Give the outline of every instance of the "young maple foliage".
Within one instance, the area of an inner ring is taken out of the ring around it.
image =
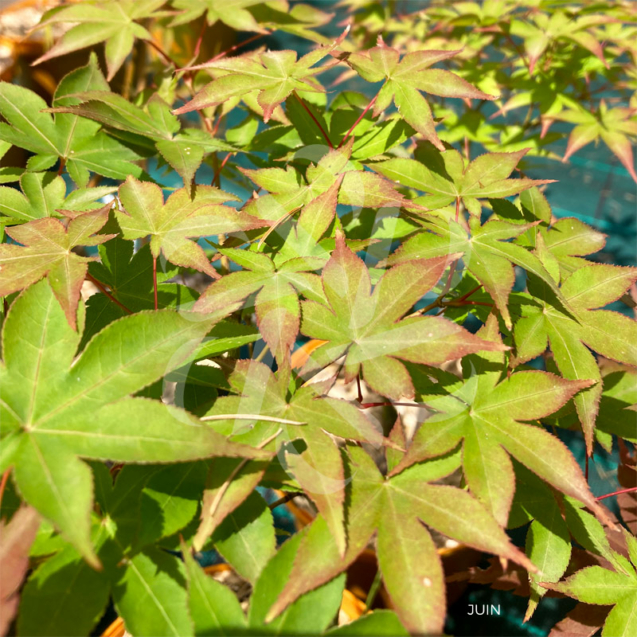
[[[366,81],[375,83],[385,80],[376,98],[373,112],[375,117],[388,108],[393,101],[404,120],[441,151],[445,149],[435,130],[435,124],[430,106],[420,92],[445,97],[488,100],[493,100],[497,97],[482,92],[457,75],[447,70],[428,68],[432,65],[455,56],[461,51],[422,50],[408,53],[400,60],[400,53],[397,49],[387,46],[379,35],[379,45],[364,52],[345,53],[342,57]]]
[[[268,457],[267,452],[237,444],[216,433],[183,410],[154,401],[129,397],[155,381],[185,360],[219,317],[194,315],[195,320],[172,311],[136,314],[112,323],[95,337],[74,363],[81,334],[70,326],[48,283],[43,280],[27,289],[15,302],[3,327],[3,363],[0,369],[0,418],[3,440],[1,471],[12,466],[14,478],[23,498],[53,523],[91,564],[99,565],[90,540],[90,512],[93,500],[92,471],[80,458],[107,459],[117,462],[180,462],[218,455],[258,458]],[[21,327],[26,320],[31,328],[25,332]]]
[[[592,264],[579,268],[563,281],[560,290],[567,304],[568,311],[555,298],[551,291],[537,284],[531,288],[536,295],[522,306],[522,314],[515,326],[516,362],[523,363],[543,353],[550,344],[557,365],[564,378],[572,380],[590,379],[598,382],[575,397],[575,404],[585,436],[588,452],[592,452],[593,436],[599,402],[602,392],[601,373],[591,349],[608,358],[631,365],[637,365],[637,328],[636,323],[620,313],[601,309],[621,297],[637,279],[637,268],[632,268],[598,264]]]
[[[372,292],[369,272],[364,262],[347,247],[342,233],[336,235],[336,247],[322,274],[323,286],[328,305],[309,300],[303,302],[301,332],[309,337],[327,341],[312,353],[300,373],[307,374],[317,371],[344,355],[345,383],[353,380],[361,371],[366,382],[376,391],[390,398],[414,397],[414,389],[409,373],[399,359],[418,363],[437,364],[482,350],[506,350],[502,344],[484,341],[463,328],[441,317],[423,316],[400,319],[419,299],[437,283],[448,264],[449,258],[413,261],[392,268],[384,273]],[[402,294],[395,293],[398,288]]]
[[[281,369],[276,376],[265,365],[249,361],[237,361],[228,379],[231,391],[237,395],[220,397],[204,418],[228,414],[228,421],[213,424],[216,430],[230,436],[232,440],[257,445],[281,428],[281,434],[265,449],[280,449],[284,443],[299,440],[306,444],[303,451],[295,451],[294,447],[286,446],[285,460],[292,474],[312,499],[324,517],[335,538],[341,554],[345,554],[346,542],[344,522],[345,478],[340,452],[330,436],[377,445],[383,444],[384,439],[357,407],[343,400],[321,396],[320,387],[307,386],[297,389],[290,399],[286,397],[290,380],[289,370]],[[300,424],[281,424],[258,420],[258,415],[287,420]],[[233,421],[232,414],[255,414],[253,421]]]
[[[370,457],[362,449],[349,446],[345,456],[347,473],[353,477],[348,487],[348,548],[342,557],[322,515],[316,518],[301,543],[293,569],[283,590],[269,612],[269,618],[273,619],[298,597],[331,579],[349,565],[366,547],[376,531],[377,556],[385,584],[401,621],[411,632],[419,634],[439,634],[443,629],[445,600],[444,575],[438,554],[430,535],[422,523],[460,542],[517,562],[531,570],[536,569],[525,555],[511,544],[506,534],[482,505],[468,492],[450,486],[430,484],[456,469],[459,457],[419,464],[389,479],[384,478]],[[311,571],[305,567],[312,563]]]
[[[546,588],[557,591],[585,603],[613,607],[603,623],[602,637],[628,637],[635,633],[634,619],[637,606],[637,538],[624,530],[623,534],[626,541],[629,559],[615,552],[613,570],[600,566],[589,566],[578,571],[558,584],[545,584]]]
[[[385,261],[390,265],[408,263],[415,259],[441,258],[451,254],[461,256],[468,271],[481,283],[492,298],[506,325],[511,329],[512,323],[509,307],[509,296],[515,281],[514,265],[518,265],[545,283],[559,297],[560,292],[551,275],[537,256],[525,248],[509,240],[525,233],[531,226],[527,224],[515,224],[492,218],[482,225],[477,218],[471,218],[467,224],[449,220],[434,218],[423,223],[424,231],[415,234],[402,243],[398,250],[389,256]]]
[[[634,108],[615,107],[609,109],[606,103],[602,101],[597,112],[592,112],[580,107],[562,111],[552,117],[556,120],[576,124],[569,136],[563,161],[567,161],[573,154],[591,142],[601,139],[621,162],[636,183],[637,177],[634,165],[633,145],[628,137],[637,135],[637,118]]]
[[[191,238],[250,230],[265,226],[264,222],[222,204],[237,198],[212,186],[197,186],[193,196],[184,188],[177,190],[164,202],[162,189],[154,183],[139,181],[130,177],[119,189],[119,197],[124,209],[115,213],[124,238],[129,240],[150,236],[151,250],[155,259],[161,253],[174,264],[194,268],[215,278],[219,277],[200,245],[188,240]]]
[[[404,186],[415,188],[428,194],[415,201],[429,210],[437,210],[455,202],[457,207],[462,203],[471,215],[479,218],[482,209],[479,199],[498,199],[510,197],[535,186],[554,182],[553,180],[511,179],[509,177],[520,161],[529,152],[528,148],[514,153],[486,153],[468,163],[456,149],[443,149],[442,153],[429,144],[423,144],[416,152],[417,159],[394,158],[373,165],[374,170]]]
[[[325,215],[331,210],[330,222],[334,217],[337,203],[357,207],[374,208],[399,207],[408,203],[405,197],[396,191],[392,183],[384,178],[371,172],[357,170],[350,160],[354,139],[350,140],[340,148],[330,150],[316,164],[308,167],[304,178],[292,168],[266,168],[258,170],[242,169],[242,173],[249,177],[255,184],[269,192],[267,195],[254,197],[244,206],[244,211],[259,218],[275,222],[284,220],[291,214],[303,207],[305,210],[324,193],[326,198],[320,200],[325,207]],[[318,216],[318,212],[309,212],[305,216]],[[321,224],[325,223],[321,214]]]
[[[583,502],[601,516],[605,515],[593,497],[577,463],[561,442],[538,426],[523,424],[519,420],[532,421],[549,416],[568,402],[577,392],[590,386],[594,381],[584,380],[568,381],[549,373],[537,371],[521,371],[501,381],[504,359],[503,352],[494,351],[468,357],[463,361],[468,377],[448,387],[443,395],[421,396],[422,400],[438,412],[420,426],[406,455],[392,473],[397,473],[416,462],[443,455],[453,450],[462,440],[464,476],[472,491],[485,505],[502,525],[506,525],[515,489],[515,480],[509,453],[555,488]],[[492,315],[478,334],[486,341],[501,343],[496,318]],[[545,450],[541,455],[536,454],[537,449]]]
[[[95,246],[111,239],[114,235],[96,234],[107,222],[111,204],[107,205],[98,210],[81,214],[65,211],[69,218],[66,226],[60,220],[52,218],[37,219],[21,225],[9,228],[5,231],[13,240],[22,245],[8,244],[0,244],[0,295],[4,296],[26,288],[44,277],[48,278],[52,289],[62,308],[72,329],[76,329],[77,319],[77,310],[81,289],[91,258],[78,255],[71,250],[78,246]]]
[[[158,10],[165,4],[165,0],[111,0],[106,2],[84,3],[64,7],[60,10],[52,10],[44,15],[37,28],[63,23],[78,23],[74,27],[67,31],[48,52],[36,60],[37,64],[105,41],[105,57],[108,69],[108,80],[111,81],[133,48],[136,39],[153,40],[150,32],[139,22],[160,15]]]
[[[34,170],[47,170],[59,160],[64,162],[73,181],[80,187],[87,187],[91,172],[117,179],[124,179],[129,175],[141,176],[143,170],[133,162],[144,156],[129,146],[106,134],[97,123],[68,112],[49,114],[46,102],[37,94],[23,87],[5,82],[0,82],[0,113],[7,121],[0,123],[0,139],[36,154],[29,161],[29,169]],[[109,87],[98,66],[96,56],[92,54],[87,65],[71,72],[62,79],[53,97],[53,107],[67,108],[78,101],[73,95],[86,91],[108,91]]]
[[[451,626],[446,587],[459,580],[527,596],[525,622],[548,620],[548,590],[582,601],[551,634],[572,633],[633,636],[637,607],[635,492],[637,330],[632,315],[637,268],[609,265],[633,261],[623,218],[591,219],[594,228],[550,205],[561,194],[551,178],[572,170],[551,162],[601,140],[593,163],[571,169],[591,171],[617,158],[597,207],[600,212],[610,190],[614,216],[635,173],[634,12],[627,1],[530,3],[526,0],[422,2],[412,14],[379,0],[345,0],[329,15],[325,4],[262,0],[77,0],[44,13],[39,26],[55,38],[32,77],[22,64],[7,72],[17,83],[0,82],[0,264],[2,359],[0,363],[0,549],[18,564],[0,604],[20,635],[89,635],[114,610],[119,619],[106,631],[145,635],[279,634],[376,635],[441,634]],[[373,553],[378,570],[360,618],[344,626],[353,575]],[[201,566],[213,550],[250,588],[246,598],[211,578]],[[457,568],[441,545],[445,538],[493,557],[490,568]],[[286,539],[280,508],[302,494],[310,506],[297,516],[305,526]],[[401,398],[414,399],[415,429],[386,422]],[[614,460],[619,448],[618,485],[602,496],[599,468]],[[33,523],[23,524],[23,505],[34,507]],[[616,497],[621,519],[602,506]],[[379,402],[361,402],[364,390],[380,394]],[[72,70],[59,80],[57,58]],[[593,215],[583,198],[575,215]],[[268,49],[289,36],[288,51]]]
[[[269,51],[216,60],[185,70],[211,69],[218,72],[219,77],[205,86],[185,105],[173,111],[176,115],[221,104],[227,100],[258,90],[257,102],[263,109],[263,121],[268,122],[277,106],[281,104],[293,93],[297,91],[324,92],[324,88],[313,77],[332,67],[335,62],[319,67],[314,66],[333,51],[341,42],[347,33],[348,28],[329,46],[320,47],[297,60],[297,52],[289,50],[277,51]]]

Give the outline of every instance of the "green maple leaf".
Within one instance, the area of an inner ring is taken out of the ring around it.
[[[459,51],[424,50],[407,53],[401,60],[399,50],[387,46],[379,37],[379,45],[367,51],[341,55],[344,60],[364,79],[369,82],[385,81],[375,101],[373,114],[376,116],[388,108],[393,101],[405,121],[434,145],[442,151],[444,147],[436,134],[434,121],[430,106],[420,92],[446,97],[492,100],[496,98],[477,89],[454,73],[441,69],[431,69],[432,64],[457,56]]]
[[[152,543],[156,537],[143,534],[153,515],[161,519],[151,530],[181,530],[187,516],[194,517],[205,471],[205,462],[184,463],[177,465],[126,465],[118,472],[115,481],[104,463],[92,462],[91,466],[96,492],[96,507],[91,520],[91,537],[103,568],[99,572],[89,565],[71,544],[56,545],[59,536],[54,536],[40,546],[39,554],[46,558],[33,571],[25,587],[19,621],[21,634],[38,635],[88,635],[103,615],[110,600],[128,628],[138,634],[193,636],[193,630],[186,606],[186,582],[182,559]],[[146,601],[140,609],[137,603],[142,599]]]
[[[99,199],[114,192],[117,188],[111,187],[81,188],[66,194],[67,187],[62,177],[49,173],[27,172],[20,177],[21,192],[14,188],[0,186],[0,213],[9,217],[5,219],[0,218],[0,224],[16,224],[47,217],[62,217],[60,210],[79,212],[90,210],[101,207]]]
[[[230,414],[255,414],[253,419],[236,420],[229,418],[212,426],[233,440],[253,445],[260,444],[280,428],[283,432],[266,449],[281,449],[284,443],[300,439],[306,448],[298,453],[288,445],[285,449],[285,459],[289,470],[323,514],[341,552],[345,552],[346,542],[343,505],[345,500],[345,486],[342,461],[338,448],[328,434],[344,439],[381,445],[384,439],[359,409],[343,400],[320,396],[320,387],[307,386],[297,389],[289,399],[290,372],[283,366],[276,377],[266,365],[252,361],[237,361],[228,377],[229,388],[236,396],[221,396],[204,418]],[[198,533],[197,547],[211,533],[214,521],[204,515],[203,522]],[[307,424],[302,426],[268,421],[259,421],[258,416]]]
[[[309,53],[297,60],[297,53],[291,50],[256,52],[206,63],[189,69],[211,69],[219,75],[214,81],[204,86],[191,101],[174,111],[175,115],[222,104],[229,99],[245,95],[259,89],[257,100],[263,111],[263,120],[268,122],[277,106],[281,104],[295,91],[325,92],[314,76],[332,67],[333,63],[319,67],[313,66],[332,52],[340,43],[349,30],[345,30],[338,39],[328,46],[323,46]]]
[[[77,23],[67,31],[50,50],[33,63],[38,64],[62,55],[104,42],[109,81],[114,77],[126,58],[131,52],[136,39],[152,40],[151,33],[138,22],[162,15],[157,11],[167,0],[113,0],[102,2],[87,2],[52,10],[44,14],[37,28],[43,28],[53,24],[68,23]]]
[[[509,177],[521,159],[530,149],[509,153],[485,153],[469,163],[455,149],[447,149],[440,153],[430,144],[420,146],[416,154],[417,159],[396,158],[374,164],[372,168],[393,181],[404,186],[415,188],[428,194],[415,200],[419,204],[430,210],[437,210],[455,202],[457,211],[461,202],[472,216],[480,217],[482,207],[480,199],[500,199],[515,195],[535,186],[552,182],[555,180],[510,179]]]
[[[311,215],[325,230],[336,213],[336,204],[370,208],[399,207],[408,200],[397,192],[389,181],[368,171],[359,171],[350,161],[354,140],[350,139],[343,147],[328,151],[315,165],[311,164],[307,169],[304,177],[293,168],[266,168],[258,170],[242,169],[242,172],[261,188],[268,191],[266,195],[254,197],[248,201],[244,209],[248,213],[262,219],[279,223],[298,210],[314,202],[316,206],[322,205],[324,212],[320,215]],[[316,236],[308,229],[303,234],[304,249],[309,249],[313,242],[308,239],[308,234],[317,240],[321,235]],[[320,202],[316,201],[320,195],[326,195]],[[309,256],[301,251],[297,256]]]
[[[568,381],[547,372],[525,371],[513,374],[504,380],[500,380],[505,370],[504,355],[499,352],[489,352],[467,359],[465,369],[466,381],[447,380],[441,385],[431,385],[432,395],[420,395],[421,400],[439,412],[421,424],[406,455],[392,473],[396,473],[416,462],[450,453],[462,441],[464,475],[470,489],[485,505],[502,525],[506,525],[515,488],[515,479],[509,454],[557,489],[579,500],[604,518],[604,513],[596,502],[575,460],[563,443],[539,426],[524,424],[519,421],[534,421],[554,413],[578,392],[590,386],[595,381],[585,380]],[[500,342],[497,320],[492,316],[478,334],[486,340]]]
[[[537,12],[532,19],[523,20],[513,19],[508,29],[511,34],[523,39],[529,65],[529,73],[532,75],[537,62],[547,49],[562,40],[568,40],[591,52],[602,61],[608,69],[608,65],[605,59],[601,42],[590,30],[593,26],[613,21],[612,16],[596,15],[587,15],[575,18],[568,15],[563,11],[557,10],[550,13]]]
[[[320,269],[325,261],[319,258],[304,258],[291,259],[276,267],[270,256],[249,251],[232,249],[219,249],[220,252],[245,268],[244,271],[231,273],[214,283],[204,292],[195,306],[193,310],[206,312],[237,303],[258,292],[254,304],[258,329],[278,360],[283,360],[294,344],[299,330],[301,312],[298,297],[299,293],[318,301],[324,300],[320,277],[310,271]]]
[[[370,457],[360,448],[348,447],[346,470],[348,479],[347,520],[348,546],[344,557],[339,553],[336,542],[322,516],[317,517],[302,540],[294,565],[283,590],[267,615],[267,619],[273,619],[301,595],[328,581],[346,569],[368,545],[377,530],[376,552],[384,582],[398,616],[409,631],[416,634],[440,634],[443,630],[445,615],[445,586],[443,569],[434,543],[424,524],[466,545],[511,559],[531,570],[536,568],[509,540],[506,534],[482,505],[470,493],[454,487],[430,484],[455,470],[460,459],[459,454],[413,467],[389,479],[383,477]]]
[[[534,248],[536,254],[552,277],[557,282],[564,280],[575,271],[592,263],[588,259],[581,258],[600,251],[605,245],[607,237],[574,217],[565,217],[557,221],[548,228],[549,219],[542,218],[543,223],[520,236],[514,241],[525,247]],[[550,207],[547,207],[546,212],[551,214]],[[504,218],[498,214],[498,218]]]
[[[186,187],[190,187],[196,171],[201,164],[205,153],[223,150],[230,152],[235,151],[234,147],[198,129],[190,128],[182,130],[178,118],[170,112],[170,108],[157,94],[153,95],[144,108],[134,105],[118,94],[102,90],[75,93],[73,97],[81,103],[48,109],[49,112],[71,114],[94,120],[111,128],[150,139],[161,156],[182,178]]]
[[[80,458],[99,459],[121,462],[181,462],[219,455],[260,458],[268,454],[235,444],[216,433],[186,412],[159,402],[129,397],[179,365],[196,347],[218,317],[187,316],[168,310],[134,315],[113,323],[91,340],[79,357],[74,361],[81,335],[70,327],[48,284],[40,281],[15,300],[3,327],[4,362],[0,368],[0,417],[2,442],[1,471],[13,466],[13,477],[22,497],[55,525],[92,565],[98,564],[90,539],[90,513],[93,501],[91,470]]]
[[[191,199],[188,189],[183,188],[175,191],[165,202],[161,188],[152,182],[141,182],[130,176],[119,190],[119,197],[124,209],[115,213],[124,238],[131,240],[149,236],[152,255],[155,259],[162,253],[172,264],[196,269],[215,278],[220,276],[210,263],[203,249],[196,243],[188,239],[192,238],[250,230],[265,226],[264,222],[223,204],[228,201],[237,200],[235,196],[213,187],[198,185]]]
[[[100,130],[100,124],[67,112],[57,113],[53,117],[46,111],[48,106],[41,97],[24,87],[3,82],[0,85],[0,114],[7,121],[0,123],[0,139],[35,153],[35,157],[29,160],[28,167],[34,170],[43,170],[52,167],[58,159],[64,162],[69,173],[78,186],[87,186],[91,172],[116,179],[124,179],[129,175],[141,176],[143,170],[131,162],[140,159],[140,155]],[[79,102],[74,94],[90,90],[108,91],[109,87],[99,69],[96,56],[92,55],[87,66],[74,70],[63,78],[56,90],[52,103],[53,107],[68,107]]]
[[[292,569],[299,544],[304,534],[301,532],[288,540],[270,559],[256,582],[250,601],[247,618],[234,592],[207,575],[183,546],[184,556],[189,586],[188,605],[197,635],[216,635],[228,631],[246,634],[262,635],[269,634],[302,634],[306,635],[321,634],[332,624],[341,604],[345,580],[344,576],[340,576],[316,590],[303,595],[273,622],[266,623],[265,618],[268,608],[282,589]],[[399,624],[392,613],[386,613],[394,618],[395,624]]]
[[[615,558],[619,565],[613,570],[599,566],[592,566],[581,569],[559,584],[545,584],[546,588],[557,591],[585,603],[607,606],[613,606],[605,621],[602,631],[602,637],[632,637],[635,633],[635,624],[634,620],[637,610],[637,539],[628,532],[623,530],[627,545],[630,561],[616,553]]]
[[[87,300],[86,321],[82,342],[87,343],[91,337],[115,319],[121,318],[129,312],[154,309],[153,268],[153,259],[149,245],[143,245],[135,254],[133,242],[116,238],[98,247],[100,262],[93,261],[89,265],[89,272],[95,279],[108,288],[110,293],[121,305],[115,303],[104,294],[94,294]],[[158,308],[190,309],[197,298],[197,292],[186,286],[169,280],[177,276],[180,269],[165,262],[157,273],[158,287]]]
[[[469,333],[463,328],[440,317],[424,316],[400,319],[419,299],[437,283],[448,263],[448,257],[404,263],[386,271],[372,291],[369,272],[364,262],[346,246],[343,236],[339,234],[336,239],[336,248],[322,273],[323,286],[328,305],[309,300],[303,302],[301,333],[327,342],[312,352],[301,373],[309,373],[322,368],[344,355],[345,383],[350,382],[362,371],[365,381],[376,391],[391,398],[413,397],[414,390],[410,375],[401,360],[418,363],[437,364],[484,349],[502,349],[503,345],[486,342]]]
[[[621,297],[637,278],[637,269],[597,264],[591,264],[577,270],[563,281],[560,290],[569,307],[569,313],[565,312],[546,288],[532,286],[533,298],[521,307],[522,317],[515,324],[514,333],[517,362],[525,362],[543,353],[549,344],[559,370],[566,379],[576,380],[584,378],[601,381],[600,371],[591,349],[608,358],[632,365],[637,365],[637,324],[629,318],[614,311],[596,309],[606,306]],[[602,386],[600,382],[575,397],[575,404],[585,436],[589,453],[592,449],[593,433]]]
[[[205,13],[208,25],[212,25],[219,21],[238,31],[255,31],[261,33],[269,33],[266,29],[260,26],[248,9],[256,5],[263,4],[266,0],[175,0],[171,3],[177,10],[182,10],[172,22],[173,26],[189,23],[196,19]]]
[[[46,276],[72,328],[76,329],[76,317],[81,287],[86,275],[90,258],[78,255],[72,249],[78,246],[94,246],[109,240],[116,235],[96,234],[107,222],[111,203],[101,209],[77,214],[65,211],[69,219],[66,225],[60,220],[49,217],[34,220],[19,226],[13,226],[5,231],[17,244],[0,244],[0,295],[4,296],[23,289]]]
[[[396,252],[389,256],[386,262],[391,265],[404,263],[416,259],[440,258],[447,255],[460,254],[467,269],[483,286],[493,299],[506,325],[510,328],[512,324],[508,303],[509,295],[515,281],[514,263],[544,282],[558,295],[559,291],[551,275],[537,256],[523,247],[509,241],[531,228],[532,224],[509,223],[496,219],[491,219],[483,225],[473,216],[469,221],[469,233],[465,226],[452,220],[433,219],[425,225],[426,230],[420,232],[407,239]]]
[[[552,119],[576,124],[569,136],[567,147],[563,159],[565,161],[581,148],[594,141],[601,139],[627,170],[635,182],[637,183],[632,146],[637,135],[637,116],[634,108],[617,107],[609,109],[603,99],[597,112],[592,112],[578,105],[574,108],[560,112],[552,117]]]

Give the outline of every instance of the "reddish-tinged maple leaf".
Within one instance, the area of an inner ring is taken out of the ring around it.
[[[154,183],[138,181],[132,176],[119,189],[119,196],[126,212],[116,211],[116,217],[125,239],[138,239],[149,235],[152,254],[156,259],[161,252],[173,264],[202,271],[215,278],[219,277],[202,248],[190,238],[244,231],[262,227],[267,223],[222,204],[237,198],[215,187],[197,185],[192,199],[188,189],[183,188],[176,191],[164,202],[161,188]]]
[[[368,269],[364,262],[346,246],[344,237],[340,233],[336,238],[336,248],[323,271],[322,280],[329,306],[313,301],[305,301],[302,305],[302,319],[301,332],[309,337],[328,341],[314,351],[301,373],[310,373],[320,369],[344,355],[345,382],[350,382],[362,371],[365,381],[376,391],[390,398],[413,397],[414,390],[410,375],[399,359],[417,363],[438,364],[482,350],[506,350],[502,344],[484,341],[461,327],[441,317],[423,316],[400,319],[419,299],[437,283],[449,262],[448,257],[407,262],[387,270],[373,290]]]
[[[89,261],[95,259],[78,255],[72,250],[79,246],[96,246],[116,236],[96,233],[107,223],[111,203],[98,210],[79,214],[64,211],[67,216],[74,216],[65,223],[57,219],[49,218],[38,219],[19,226],[10,227],[5,231],[13,240],[22,245],[4,244],[0,245],[0,297],[24,289],[46,276],[71,326],[76,329],[76,316],[81,287],[87,271]]]

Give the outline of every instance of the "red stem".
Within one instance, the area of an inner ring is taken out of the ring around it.
[[[459,221],[460,209],[460,197],[457,197],[456,199],[455,214],[455,221],[457,222]]]
[[[377,99],[378,93],[369,103],[349,130],[346,135],[339,144],[338,148],[341,148],[346,142],[352,133],[360,122],[364,117],[369,110],[375,103]]]
[[[228,49],[218,54],[207,62],[203,64],[205,64],[216,61],[220,59],[242,47],[260,38],[270,34],[269,32],[267,33],[260,33],[255,35],[251,37],[246,40],[234,45]]]
[[[177,63],[172,59],[170,55],[163,50],[162,47],[155,42],[151,39],[145,41],[151,46],[164,58],[165,62],[173,65],[175,69],[179,69]]]
[[[10,476],[11,468],[7,468],[9,469],[6,469],[2,476],[2,478],[0,484],[0,505],[1,507],[4,492],[9,476]]]
[[[158,300],[157,277],[157,260],[156,256],[153,260],[153,279],[154,301],[154,309],[157,310],[158,308]]]
[[[471,296],[480,289],[482,288],[482,285],[480,284],[469,292],[455,300],[459,301],[457,302],[463,301],[470,297]]]
[[[629,488],[620,490],[607,494],[597,497],[596,500],[599,501],[604,499],[610,497],[623,494],[626,493],[633,492],[637,491],[637,486]]]
[[[319,129],[331,150],[334,149],[333,145],[328,136],[326,132],[318,120],[304,102],[298,95],[294,90],[294,95],[299,102],[307,113],[308,113]]]
[[[217,185],[217,187],[220,187],[220,178],[221,172],[230,157],[232,153],[228,153],[216,170],[213,177],[212,183]]]
[[[200,54],[200,50],[203,38],[207,25],[207,21],[205,17],[204,17],[201,30],[194,50],[193,55],[194,60],[196,60]]]
[[[86,278],[89,280],[97,287],[99,291],[103,294],[127,313],[132,315],[132,311],[124,305],[117,299],[106,289],[105,285],[95,278],[89,273],[87,271]]]
[[[357,406],[361,409],[366,409],[374,407],[385,406],[398,406],[413,407],[426,408],[426,405],[422,404],[397,402],[394,403],[390,402],[372,402],[370,403],[362,403]]]
[[[358,397],[358,402],[362,404],[363,398],[361,384],[360,380],[360,376],[357,376],[356,379],[357,383]]]

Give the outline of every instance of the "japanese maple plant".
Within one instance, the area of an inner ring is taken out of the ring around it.
[[[4,298],[0,376],[1,570],[0,627],[4,635],[89,635],[117,618],[132,636],[297,634],[366,635],[442,634],[448,618],[450,581],[513,589],[528,597],[527,622],[543,612],[543,597],[574,597],[569,615],[554,616],[554,634],[622,636],[637,635],[637,371],[637,326],[631,317],[637,269],[597,259],[606,237],[577,218],[554,216],[550,202],[554,181],[550,163],[594,142],[614,154],[627,178],[636,179],[632,147],[637,132],[635,8],[630,2],[547,3],[530,0],[424,3],[411,14],[402,3],[361,0],[301,3],[284,0],[87,0],[61,4],[43,15],[38,28],[55,36],[34,67],[72,60],[49,99],[23,74],[0,84],[0,231],[0,295]],[[340,611],[350,567],[371,551],[379,568],[357,618]],[[587,469],[597,453],[617,460],[616,490],[592,493]],[[241,597],[203,567],[214,554],[250,587]],[[442,557],[444,545],[466,548],[472,559],[454,572]],[[291,501],[299,511],[296,532],[285,531],[273,517]]]

